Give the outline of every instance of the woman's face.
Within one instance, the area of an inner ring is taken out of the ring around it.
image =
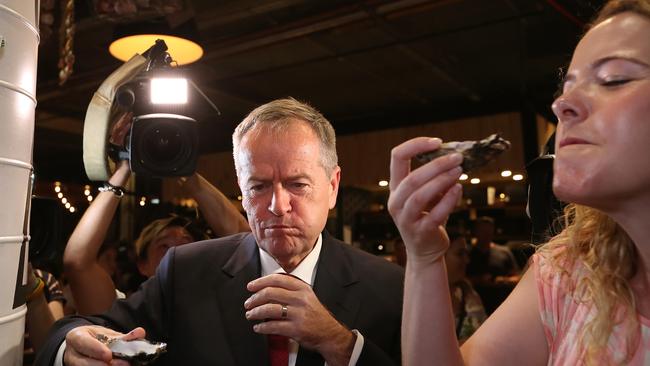
[[[608,211],[620,209],[617,205],[650,196],[650,74],[650,19],[633,13],[627,12],[612,17],[592,28],[579,43],[574,53],[563,88],[563,93],[553,104],[552,108],[559,121],[557,130],[553,188],[557,197],[564,201],[570,201]]]
[[[183,245],[194,241],[193,238],[185,228],[178,226],[170,226],[165,229],[151,242],[147,248],[147,255],[146,260],[138,262],[138,267],[142,275],[149,277],[153,276],[161,260],[168,250],[172,247]]]
[[[465,278],[466,268],[469,261],[469,252],[465,238],[459,237],[449,244],[450,246],[445,254],[445,261],[447,270],[449,284],[454,284]]]

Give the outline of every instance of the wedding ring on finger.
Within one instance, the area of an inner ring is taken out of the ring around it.
[[[288,306],[283,304],[282,306],[281,304],[281,318],[283,319],[287,319],[288,317]]]

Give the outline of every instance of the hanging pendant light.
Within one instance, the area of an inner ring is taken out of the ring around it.
[[[168,47],[168,51],[174,61],[179,65],[186,65],[194,62],[200,59],[204,53],[203,48],[199,45],[195,21],[190,20],[176,27],[171,28],[164,18],[142,23],[124,24],[116,26],[114,32],[114,40],[109,47],[109,52],[116,58],[122,61],[127,61],[136,53],[140,54],[151,46],[158,39],[164,40]]]

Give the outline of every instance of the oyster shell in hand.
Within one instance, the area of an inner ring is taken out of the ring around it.
[[[458,152],[462,154],[464,159],[461,165],[463,172],[467,173],[486,164],[497,157],[501,153],[510,148],[510,142],[502,138],[497,134],[493,134],[488,137],[479,141],[464,141],[460,142],[456,141],[443,143],[439,149],[417,155],[416,159],[422,163],[428,162],[434,159],[451,153]]]
[[[101,342],[107,345],[112,352],[114,358],[117,358],[127,360],[134,365],[146,365],[154,361],[161,354],[165,352],[167,347],[166,343],[154,343],[144,339],[126,341],[119,338],[110,338],[99,333],[96,338]]]

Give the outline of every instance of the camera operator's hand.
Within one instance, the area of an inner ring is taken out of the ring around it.
[[[178,184],[193,198],[195,199],[206,221],[217,236],[225,236],[251,230],[244,216],[239,211],[221,191],[198,173],[194,173],[193,175],[177,179]]]
[[[83,326],[75,328],[68,332],[66,336],[66,347],[63,358],[65,366],[86,365],[103,365],[110,362],[111,365],[120,365],[129,366],[128,362],[123,360],[113,359],[112,353],[108,347],[97,339],[97,335],[103,335],[110,338],[120,338],[127,341],[145,338],[146,333],[144,329],[140,327],[134,329],[125,335],[108,328],[92,325],[94,326]]]
[[[131,128],[133,120],[133,116],[132,112],[126,112],[122,114],[115,124],[112,126],[111,131],[109,138],[109,142],[114,145],[118,146],[121,148],[125,148],[125,139],[129,132]]]

